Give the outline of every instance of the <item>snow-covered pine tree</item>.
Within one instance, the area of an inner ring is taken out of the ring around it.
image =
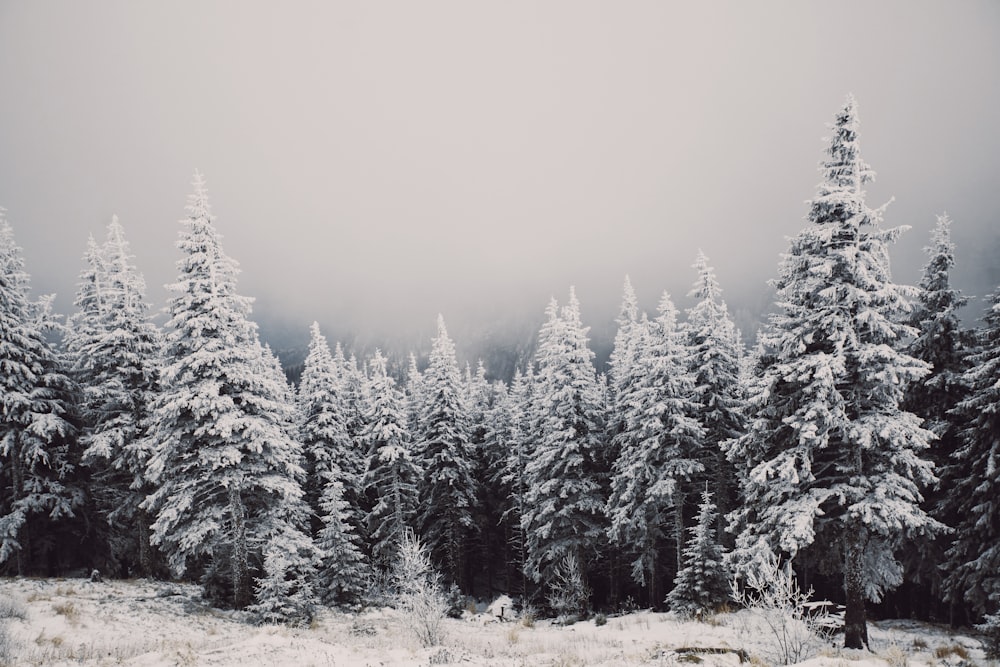
[[[526,470],[531,440],[531,421],[532,375],[516,369],[509,391],[502,391],[500,384],[490,419],[490,428],[488,440],[494,448],[506,454],[499,462],[496,477],[500,484],[505,499],[502,505],[501,523],[505,528],[505,539],[509,552],[507,578],[510,587],[526,600],[528,592],[527,567],[527,548],[524,519],[526,512],[528,485]]]
[[[79,455],[75,444],[76,428],[73,401],[73,388],[45,334],[52,322],[50,297],[36,302],[29,301],[29,277],[25,270],[21,250],[15,243],[13,232],[0,207],[0,370],[0,475],[0,563],[6,571],[23,575],[35,572],[46,560],[52,541],[40,539],[54,537],[59,523],[72,517],[83,501],[83,494],[75,478]]]
[[[677,571],[681,566],[681,551],[685,542],[681,485],[703,470],[703,463],[696,458],[705,432],[695,417],[699,406],[693,401],[694,377],[688,370],[683,337],[678,329],[676,309],[668,294],[664,292],[655,322],[648,322],[644,316],[635,324],[635,360],[627,377],[622,378],[618,402],[623,426],[615,441],[619,455],[612,468],[611,490],[606,509],[609,520],[609,537],[632,557],[631,576],[636,583],[648,586],[651,605],[660,601],[656,578],[660,568],[657,557],[670,533],[669,518],[673,514],[673,531],[678,553]]]
[[[83,426],[80,442],[84,449],[83,462],[91,471],[90,491],[108,531],[108,554],[121,574],[137,573],[150,577],[154,571],[153,553],[149,540],[150,517],[139,507],[151,490],[144,473],[151,452],[144,438],[148,424],[149,406],[157,390],[162,336],[150,317],[143,278],[132,262],[133,258],[118,218],[114,216],[108,226],[106,243],[99,248],[91,237],[85,257],[87,266],[81,275],[76,304],[79,311],[71,317],[67,345],[75,378],[82,390],[80,409]]]
[[[699,251],[694,267],[699,275],[688,296],[698,300],[695,306],[688,310],[686,328],[689,353],[688,362],[695,379],[693,396],[699,405],[697,417],[705,430],[697,457],[705,466],[704,478],[709,484],[719,511],[725,516],[735,505],[736,497],[735,473],[722,448],[722,443],[741,435],[745,427],[745,419],[742,411],[744,399],[740,377],[743,348],[738,330],[730,316],[714,271],[704,253]],[[717,538],[722,542],[730,539],[719,522]]]
[[[439,315],[428,366],[423,375],[424,407],[420,422],[422,429],[413,448],[423,474],[419,488],[420,497],[419,534],[450,583],[469,585],[462,581],[469,539],[474,528],[473,509],[476,504],[477,485],[474,479],[469,440],[469,425],[463,385],[453,343],[448,335],[443,318]]]
[[[617,459],[618,447],[617,435],[625,430],[624,415],[627,407],[622,404],[622,397],[626,392],[629,384],[633,378],[634,367],[637,363],[638,349],[638,339],[641,333],[637,298],[628,276],[626,275],[623,290],[623,297],[616,323],[618,327],[609,361],[608,383],[609,387],[608,434],[610,444],[614,453],[610,458]]]
[[[367,448],[364,438],[365,431],[367,426],[366,419],[371,407],[372,396],[365,370],[360,366],[354,353],[346,360],[341,346],[338,342],[334,351],[334,362],[340,370],[339,375],[343,389],[344,407],[346,414],[348,435],[356,450],[357,458],[361,464],[363,473],[366,464]]]
[[[937,436],[930,444],[926,457],[933,462],[941,482],[927,491],[924,506],[934,517],[949,526],[957,525],[960,517],[958,505],[965,502],[952,503],[950,491],[961,482],[947,478],[949,471],[963,478],[968,474],[961,466],[949,467],[952,455],[959,447],[958,427],[949,413],[967,394],[967,388],[962,376],[966,368],[970,333],[962,327],[958,312],[968,301],[950,282],[950,273],[955,263],[955,248],[950,235],[951,221],[946,214],[938,216],[931,238],[931,245],[924,249],[930,258],[923,269],[919,293],[908,321],[918,332],[907,348],[911,355],[931,365],[931,373],[909,386],[903,405],[905,409],[924,419],[924,426]],[[924,595],[937,595],[941,590],[943,553],[951,539],[951,535],[940,535],[935,540],[918,540],[905,559],[907,580],[925,587]],[[931,606],[929,600],[921,606]]]
[[[414,524],[418,506],[417,485],[421,476],[410,452],[410,435],[406,429],[406,417],[401,405],[402,399],[393,379],[387,374],[385,357],[377,349],[370,363],[370,406],[365,418],[363,440],[367,448],[366,470],[363,482],[371,507],[366,521],[372,557],[375,564],[384,570],[390,569],[406,533]]]
[[[338,366],[318,325],[315,321],[310,328],[311,338],[298,390],[297,399],[301,418],[300,437],[306,457],[306,481],[304,488],[312,513],[312,528],[315,535],[324,525],[324,513],[320,506],[320,497],[331,480],[336,480],[351,488],[343,493],[352,507],[350,523],[353,527],[358,525],[357,501],[360,496],[359,477],[362,466],[356,449],[348,433],[348,419],[343,395],[342,366]]]
[[[297,626],[308,625],[314,616],[318,596],[314,587],[319,559],[315,545],[306,533],[287,520],[274,525],[275,530],[268,537],[262,548],[262,575],[255,582],[255,601],[246,609],[257,622],[270,624],[281,623]]]
[[[473,508],[474,532],[471,539],[472,553],[470,564],[477,567],[469,570],[473,581],[480,577],[485,579],[486,590],[497,590],[496,575],[505,569],[508,562],[507,553],[507,537],[502,519],[505,510],[506,494],[501,478],[507,455],[507,447],[499,445],[491,433],[495,423],[491,420],[499,416],[492,413],[497,399],[495,392],[500,385],[506,393],[506,386],[488,381],[484,362],[480,359],[477,364],[475,374],[467,365],[464,389],[473,477],[476,483],[477,499]]]
[[[959,520],[955,528],[955,539],[946,556],[944,591],[951,601],[968,604],[976,616],[995,610],[1000,596],[1000,287],[994,293],[977,335],[975,350],[968,358],[969,365],[962,378],[970,393],[953,410],[952,417],[959,426],[959,446],[945,475],[951,486],[948,490],[950,507]]]
[[[684,549],[684,565],[675,578],[674,587],[667,597],[668,608],[685,616],[697,616],[714,611],[729,600],[730,578],[724,563],[724,551],[717,539],[716,521],[717,513],[710,491],[703,492],[696,525],[689,529],[692,537]]]
[[[363,553],[360,538],[356,533],[351,523],[352,511],[344,497],[344,486],[336,479],[331,479],[325,486],[319,502],[323,525],[316,538],[316,542],[321,558],[321,564],[317,577],[317,591],[324,603],[353,607],[359,603],[369,581],[370,569]]]
[[[421,419],[424,409],[423,376],[419,369],[416,356],[412,351],[409,357],[409,362],[404,391],[407,416],[407,427],[410,432],[415,434],[422,432]]]
[[[146,471],[157,488],[142,505],[157,515],[152,527],[152,542],[160,546],[173,570],[180,575],[191,565],[207,562],[206,586],[225,581],[225,597],[240,609],[253,602],[252,570],[275,548],[274,540],[310,544],[298,523],[303,517],[301,446],[289,436],[288,406],[280,403],[290,390],[275,383],[272,362],[259,342],[255,326],[249,318],[251,300],[236,293],[237,263],[223,252],[202,177],[197,172],[177,245],[184,255],[178,263],[179,275],[168,306],[170,314],[160,392],[154,401],[148,439],[156,446]],[[300,564],[306,577],[310,558],[307,554]]]
[[[775,284],[780,312],[772,316],[764,342],[768,348],[750,407],[752,418],[747,434],[728,445],[730,457],[740,472],[743,504],[730,515],[740,532],[736,548],[745,552],[765,537],[771,548],[792,557],[809,548],[812,560],[843,574],[846,599],[845,646],[856,649],[868,644],[865,603],[900,583],[901,570],[893,552],[905,534],[934,533],[940,526],[920,508],[920,485],[935,481],[930,464],[919,457],[932,435],[920,427],[920,418],[899,408],[907,384],[927,374],[928,365],[898,350],[912,329],[898,323],[908,311],[910,291],[891,282],[887,246],[901,231],[880,229],[881,211],[867,207],[863,187],[874,175],[859,155],[857,105],[851,96],[836,118],[822,170],[824,177],[809,211],[810,225],[792,239]]]
[[[556,565],[569,556],[575,556],[584,568],[590,562],[606,529],[604,511],[607,470],[603,469],[604,425],[600,392],[593,364],[594,353],[588,347],[587,328],[583,327],[575,291],[571,288],[569,302],[560,310],[554,298],[546,309],[547,320],[541,327],[536,355],[538,372],[534,386],[535,390],[537,427],[535,445],[528,455],[525,471],[527,491],[522,523],[527,541],[527,569],[532,578],[550,585]]]

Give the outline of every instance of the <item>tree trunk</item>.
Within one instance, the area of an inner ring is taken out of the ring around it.
[[[153,560],[152,547],[150,541],[150,527],[149,516],[144,510],[140,510],[138,514],[137,529],[138,527],[138,557],[140,574],[147,579],[153,576]]]
[[[846,604],[844,628],[845,634],[845,648],[859,649],[868,648],[868,640],[863,579],[863,567],[865,536],[862,528],[855,526],[849,526],[846,544],[844,571],[844,583],[846,599]]]
[[[684,568],[683,553],[685,544],[684,509],[684,493],[678,489],[675,493],[674,498],[675,541],[676,543],[676,572],[680,572]]]
[[[252,592],[248,569],[248,552],[245,519],[245,508],[240,493],[234,486],[229,489],[230,507],[233,523],[233,542],[231,558],[234,593],[234,605],[236,609],[245,609],[252,601]]]
[[[11,457],[13,485],[13,500],[11,504],[13,507],[24,496],[24,472],[21,457],[21,446],[17,437],[14,438],[15,446],[14,451]],[[16,551],[17,574],[24,577],[27,573],[26,554],[31,552],[30,538],[23,524],[19,529],[20,534],[18,541],[19,547]]]
[[[653,545],[650,549],[648,562],[649,564],[648,586],[649,604],[650,608],[655,610],[660,608],[660,602],[657,598],[656,593],[656,571],[657,567],[656,558],[656,549]]]

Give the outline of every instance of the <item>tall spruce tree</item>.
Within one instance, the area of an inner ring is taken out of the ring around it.
[[[527,570],[535,580],[551,584],[558,564],[568,557],[574,557],[581,565],[592,561],[606,527],[604,517],[606,471],[603,467],[604,424],[600,391],[593,364],[594,353],[588,348],[587,329],[581,324],[579,304],[572,288],[568,303],[560,310],[554,298],[546,310],[547,320],[540,330],[536,360],[538,372],[535,384],[536,446],[529,452],[525,470],[527,485],[526,502],[522,519],[527,543]]]
[[[498,464],[497,480],[501,483],[505,499],[502,505],[501,521],[505,528],[505,539],[509,553],[507,578],[511,589],[527,600],[528,592],[527,563],[527,541],[525,536],[528,492],[527,465],[532,439],[531,411],[532,391],[532,374],[516,369],[509,391],[498,393],[491,416],[490,440],[498,451],[506,452]]]
[[[618,405],[623,428],[615,438],[619,455],[612,468],[611,490],[606,510],[610,521],[609,537],[632,557],[631,575],[636,584],[648,586],[650,605],[657,604],[661,599],[657,586],[657,576],[661,568],[659,557],[665,541],[671,535],[669,518],[672,514],[678,555],[677,571],[681,566],[681,551],[686,540],[683,519],[682,485],[704,470],[704,465],[697,457],[704,430],[695,416],[699,407],[691,398],[694,394],[694,376],[688,371],[685,345],[677,324],[676,309],[666,292],[659,306],[659,317],[652,323],[644,317],[636,323],[635,360],[627,377],[622,379]]]
[[[321,559],[321,566],[317,575],[317,590],[324,602],[344,606],[353,607],[359,603],[365,591],[370,571],[362,549],[361,540],[351,524],[352,511],[344,497],[343,486],[339,480],[331,479],[326,485],[320,498],[320,508],[323,525],[316,540]]]
[[[348,433],[348,417],[343,394],[343,365],[338,365],[318,324],[314,322],[310,329],[311,339],[298,390],[297,399],[301,418],[300,435],[306,458],[306,496],[313,515],[312,528],[315,533],[324,527],[324,512],[320,505],[320,500],[326,486],[334,479],[346,487],[342,494],[352,516],[351,525],[358,528],[357,503],[360,496],[359,475],[362,466],[357,451]]]
[[[84,448],[83,462],[91,471],[90,490],[107,530],[108,556],[115,565],[115,573],[151,576],[154,572],[154,560],[149,534],[150,516],[139,507],[151,490],[145,472],[150,453],[145,437],[149,418],[149,407],[157,390],[162,336],[150,317],[143,278],[134,265],[122,226],[115,215],[107,229],[107,240],[101,248],[90,238],[85,258],[87,266],[81,275],[76,304],[79,310],[71,319],[67,344],[75,378],[82,390],[80,409],[83,426],[80,441]]]
[[[616,436],[625,430],[624,415],[628,407],[623,399],[633,378],[635,367],[638,362],[638,339],[642,332],[637,298],[628,276],[625,276],[622,301],[616,322],[618,326],[608,364],[609,406],[607,423],[609,443],[613,452],[611,459],[617,458],[619,444]]]
[[[950,507],[959,520],[955,528],[955,540],[947,552],[945,592],[952,601],[969,605],[976,616],[994,611],[1000,598],[1000,287],[994,293],[977,335],[975,351],[968,358],[969,366],[963,377],[969,393],[952,412],[952,417],[959,426],[959,446],[952,456],[952,462],[943,475],[951,485],[948,490]]]
[[[687,313],[687,345],[689,349],[688,361],[695,380],[693,396],[699,406],[697,418],[705,429],[697,457],[703,463],[705,472],[703,479],[709,483],[716,505],[722,514],[728,513],[736,504],[735,472],[722,447],[722,443],[740,436],[745,428],[745,419],[742,411],[744,399],[740,380],[742,349],[739,333],[730,315],[715,273],[704,253],[699,252],[694,265],[699,276],[688,296],[699,300]],[[721,541],[729,539],[720,522],[717,537]]]
[[[363,482],[371,508],[367,517],[367,529],[372,557],[375,564],[384,570],[390,570],[407,531],[413,529],[418,508],[418,488],[420,473],[410,450],[410,435],[406,428],[406,419],[402,404],[402,397],[393,380],[386,372],[386,360],[377,349],[370,363],[370,403],[362,436],[367,448],[366,469]]]
[[[414,448],[423,474],[420,486],[421,506],[419,520],[419,532],[433,559],[439,563],[445,575],[452,583],[468,585],[462,578],[470,535],[475,526],[473,511],[477,501],[477,488],[473,475],[473,462],[470,450],[468,417],[463,385],[453,342],[448,335],[443,318],[439,314],[437,324],[437,335],[433,341],[428,367],[423,376],[424,405],[420,422],[422,429]]]
[[[46,335],[52,323],[49,298],[34,302],[29,299],[29,282],[20,248],[15,244],[13,232],[0,207],[0,531],[0,566],[21,575],[43,573],[43,568],[54,569],[54,540],[82,504],[85,497],[76,479],[79,454],[75,442],[77,428],[73,402],[73,387]]]
[[[475,527],[472,537],[472,553],[470,565],[479,567],[470,568],[469,577],[473,581],[478,578],[485,579],[486,590],[491,593],[497,589],[496,578],[499,571],[505,568],[507,545],[502,517],[507,494],[501,482],[502,471],[507,455],[506,447],[498,443],[494,436],[495,421],[500,415],[493,412],[497,399],[496,392],[501,383],[489,383],[484,362],[479,359],[474,375],[468,366],[464,389],[473,479],[476,485],[477,498],[473,508]],[[507,425],[498,425],[502,429],[507,429]]]
[[[959,447],[959,429],[955,419],[949,414],[968,393],[963,374],[968,366],[967,360],[970,335],[962,326],[958,313],[968,300],[951,286],[950,274],[955,262],[955,248],[950,235],[951,221],[946,214],[938,216],[931,238],[931,245],[924,249],[930,258],[924,267],[917,300],[908,321],[918,332],[907,348],[911,355],[931,365],[931,373],[908,387],[903,406],[925,420],[924,426],[936,435],[926,456],[935,466],[941,479],[937,486],[927,491],[924,506],[937,519],[950,526],[957,525],[961,516],[958,506],[966,501],[950,502],[955,496],[950,492],[962,481],[948,478],[953,474],[963,478],[967,474],[958,466],[949,466],[953,454]],[[907,568],[907,580],[922,588],[924,597],[919,604],[922,611],[933,611],[930,595],[938,595],[941,591],[944,551],[952,539],[952,535],[940,535],[934,540],[918,540],[904,562]]]
[[[256,327],[249,318],[251,300],[236,293],[237,263],[223,252],[202,176],[197,172],[177,245],[183,253],[169,306],[170,315],[160,393],[154,401],[149,437],[156,447],[148,465],[148,474],[156,488],[143,505],[156,514],[151,540],[163,550],[172,569],[179,574],[198,563],[207,564],[206,587],[222,585],[224,596],[237,608],[246,608],[254,599],[252,573],[261,565],[274,584],[275,568],[294,569],[287,563],[276,563],[276,541],[297,547],[280,558],[299,557],[296,577],[303,588],[312,556],[298,524],[304,517],[301,446],[289,436],[288,406],[280,404],[289,389],[276,384],[272,364],[257,337]]]
[[[793,557],[808,548],[815,562],[842,574],[846,599],[845,647],[858,649],[868,644],[865,603],[900,583],[902,570],[893,552],[905,534],[932,533],[940,526],[920,508],[920,485],[935,481],[930,464],[920,457],[932,435],[920,427],[920,418],[900,408],[906,386],[929,372],[926,364],[900,351],[901,344],[914,330],[898,323],[908,311],[910,291],[891,282],[887,246],[901,231],[880,229],[881,211],[867,207],[863,186],[875,175],[859,155],[857,105],[851,96],[836,118],[822,170],[824,178],[810,207],[809,226],[792,239],[775,284],[780,312],[772,316],[765,340],[768,350],[750,407],[753,415],[748,433],[730,445],[729,455],[740,470],[744,504],[731,514],[741,530],[736,547],[747,551],[762,537],[775,549]]]

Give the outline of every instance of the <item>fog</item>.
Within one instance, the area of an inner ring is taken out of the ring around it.
[[[936,213],[950,213],[959,257],[953,281],[968,294],[983,295],[1000,283],[1000,233],[995,195],[1000,164],[1000,6],[995,2],[738,2],[432,1],[252,3],[248,2],[0,2],[0,195],[38,293],[57,292],[61,312],[69,312],[88,233],[100,235],[113,214],[120,216],[156,308],[162,308],[178,257],[175,241],[194,169],[204,172],[225,250],[242,264],[241,292],[254,297],[264,332],[278,347],[303,343],[314,318],[334,337],[367,341],[429,340],[439,311],[462,348],[474,339],[523,337],[540,319],[550,295],[563,299],[574,284],[596,340],[608,340],[626,272],[649,310],[667,288],[683,309],[697,250],[707,253],[745,330],[759,317],[787,237],[799,231],[816,185],[826,127],[850,91],[860,100],[862,153],[880,176],[867,192],[873,206],[894,198],[885,223],[912,225],[893,253],[896,280],[916,283]]]

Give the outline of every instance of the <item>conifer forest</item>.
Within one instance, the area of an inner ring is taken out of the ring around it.
[[[647,608],[693,617],[736,605],[734,585],[763,564],[776,562],[819,598],[843,605],[843,646],[866,647],[869,619],[910,618],[956,625],[997,624],[1000,596],[1000,286],[981,313],[965,313],[967,299],[952,283],[955,252],[948,215],[937,217],[918,286],[897,284],[889,270],[893,244],[907,229],[883,223],[892,214],[867,202],[865,188],[875,174],[862,155],[858,104],[850,95],[833,116],[815,192],[773,275],[774,302],[760,331],[738,331],[710,257],[693,251],[688,309],[664,291],[654,312],[641,312],[636,292],[625,276],[611,358],[598,367],[574,288],[536,308],[545,315],[530,352],[520,356],[514,375],[459,355],[441,315],[427,356],[396,357],[350,349],[312,325],[307,357],[294,383],[257,330],[250,297],[240,290],[238,262],[223,249],[206,177],[196,171],[176,236],[176,274],[161,319],[128,244],[128,220],[110,219],[105,236],[88,240],[70,313],[56,314],[51,297],[36,297],[16,235],[16,215],[0,225],[0,574],[53,577],[97,570],[104,577],[196,582],[212,605],[268,622],[302,624],[323,606],[353,611],[371,603],[408,549],[426,554],[447,599],[493,599],[502,594],[549,615]]]

